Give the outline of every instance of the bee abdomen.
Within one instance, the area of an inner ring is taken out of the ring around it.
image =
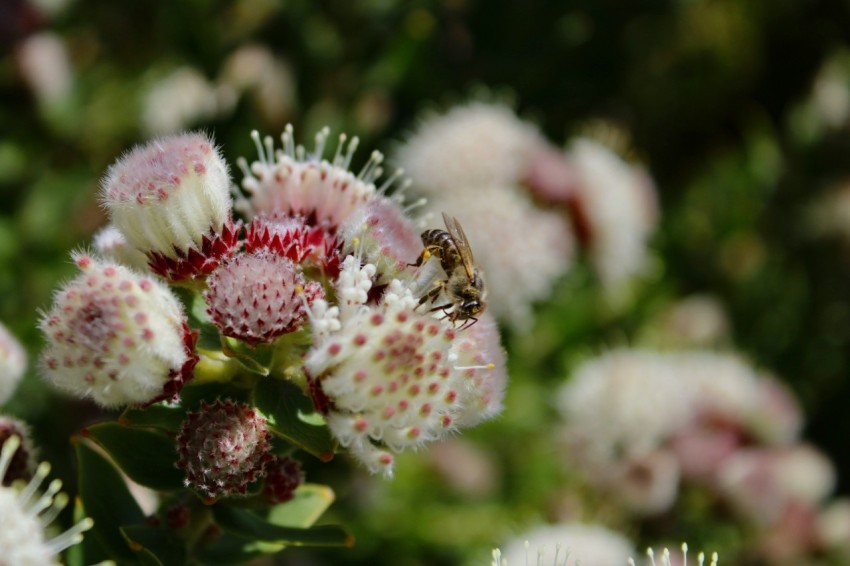
[[[447,274],[451,273],[456,266],[460,265],[461,258],[456,244],[453,238],[447,231],[439,229],[433,229],[425,231],[421,235],[421,239],[425,248],[433,254],[438,256],[442,267]]]

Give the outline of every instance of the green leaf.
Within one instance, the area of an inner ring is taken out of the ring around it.
[[[285,545],[274,545],[256,541],[230,533],[225,532],[213,542],[207,545],[194,556],[194,562],[208,566],[219,566],[241,564],[278,552],[283,549]]]
[[[324,461],[332,460],[336,447],[336,443],[326,426],[316,426],[310,417],[316,413],[311,400],[293,382],[267,378],[258,381],[253,393],[253,403],[268,419],[267,425],[272,432],[282,437]]]
[[[279,526],[268,521],[253,512],[246,509],[218,505],[213,508],[213,512],[216,522],[224,529],[232,533],[252,539],[281,545],[296,546],[314,546],[333,547],[344,546],[349,547],[353,545],[353,537],[340,526],[332,525],[325,525],[308,528],[299,528]]]
[[[190,382],[181,392],[181,405],[187,410],[197,411],[202,401],[212,404],[217,399],[230,399],[236,402],[247,402],[250,397],[250,390],[242,387],[237,387],[231,384],[212,382],[197,384]]]
[[[149,429],[127,427],[111,422],[91,426],[86,431],[87,436],[103,448],[132,480],[142,485],[158,491],[173,491],[183,488],[183,473],[175,467],[177,456],[174,437]]]
[[[333,502],[335,498],[333,490],[326,486],[317,484],[303,484],[296,489],[293,500],[276,505],[270,509],[268,517],[269,522],[276,525],[286,527],[299,527],[304,528],[312,526]]]
[[[121,532],[130,546],[132,548],[148,559],[154,560],[154,563],[168,565],[186,563],[186,550],[184,544],[169,531],[160,527],[154,527],[147,525],[135,525],[122,528]]]
[[[168,432],[178,433],[185,418],[185,409],[181,407],[167,406],[160,403],[151,406],[144,409],[134,408],[127,408],[118,419],[121,425],[133,427],[147,427],[161,429]]]
[[[94,536],[113,559],[122,564],[135,564],[139,562],[137,555],[129,547],[120,530],[124,526],[143,523],[146,517],[130,493],[126,484],[116,469],[108,460],[85,441],[76,439],[75,448],[79,477],[79,494],[87,515],[94,520],[94,526],[86,536]]]

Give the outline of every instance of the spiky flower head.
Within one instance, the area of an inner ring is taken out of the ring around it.
[[[40,487],[50,471],[50,465],[45,462],[39,465],[28,484],[18,483],[11,487],[0,486],[0,555],[4,564],[20,566],[39,566],[59,564],[58,553],[82,541],[82,533],[92,527],[93,521],[86,517],[67,530],[50,539],[45,530],[68,503],[68,497],[60,491],[62,484],[60,480],[53,480],[42,493]],[[4,440],[0,452],[0,478],[6,475],[20,442],[16,435]]]
[[[373,472],[393,473],[393,457],[390,451],[399,452],[443,437],[463,423],[476,421],[476,417],[464,413],[466,400],[473,407],[477,401],[490,414],[501,401],[501,387],[478,378],[479,372],[500,372],[494,365],[458,366],[461,350],[465,360],[475,359],[475,353],[460,345],[457,331],[450,322],[416,310],[418,301],[407,287],[398,280],[391,280],[377,304],[367,304],[376,270],[372,264],[361,265],[356,256],[347,256],[337,283],[338,306],[331,307],[318,300],[311,315],[314,343],[306,357],[304,367],[310,377],[331,431],[341,444]],[[486,353],[487,362],[500,362],[496,354]]]
[[[396,153],[395,160],[411,178],[417,191],[429,197],[447,196],[458,190],[470,190],[517,184],[525,175],[535,148],[542,143],[542,137],[534,126],[520,120],[510,108],[504,105],[473,101],[453,108],[441,115],[428,116]]]
[[[130,244],[146,254],[152,270],[169,279],[177,280],[201,276],[213,269],[221,258],[233,252],[237,244],[238,228],[231,221],[230,182],[227,165],[210,138],[200,133],[187,133],[158,139],[133,149],[111,166],[102,182],[101,198],[112,222],[123,234]]]
[[[328,127],[316,134],[314,151],[309,152],[301,145],[296,146],[292,126],[288,125],[282,135],[282,149],[275,149],[271,136],[261,139],[257,131],[251,133],[257,147],[259,159],[249,164],[244,158],[237,161],[244,174],[242,185],[247,197],[237,199],[237,209],[251,219],[260,213],[298,215],[308,218],[311,225],[320,225],[335,230],[358,205],[369,200],[380,191],[374,183],[381,176],[383,156],[380,152],[373,152],[369,160],[358,175],[348,170],[359,141],[355,136],[348,144],[345,134],[340,135],[336,152],[330,161],[323,157],[329,133]],[[392,184],[396,177],[388,178],[384,185]]]
[[[17,480],[29,481],[32,477],[35,467],[35,450],[31,440],[30,428],[24,422],[9,416],[0,415],[0,447],[11,437],[18,437],[18,444],[16,449],[10,456],[5,469],[5,475],[0,474],[0,485],[8,486]]]
[[[282,335],[299,329],[306,318],[308,305],[324,295],[321,284],[315,281],[306,282],[297,265],[291,260],[268,251],[262,250],[255,253],[238,254],[227,259],[212,272],[207,280],[208,290],[204,293],[210,318],[223,335],[240,339],[250,344],[267,343]]]
[[[198,358],[194,351],[195,338],[188,328],[182,306],[174,294],[162,283],[149,276],[139,274],[126,267],[78,252],[73,258],[81,273],[56,293],[52,309],[43,315],[39,325],[47,340],[47,346],[42,355],[42,367],[45,377],[57,387],[79,397],[88,397],[106,408],[142,404],[175,396],[191,376]]]
[[[309,225],[304,217],[280,213],[261,213],[253,219],[246,229],[245,248],[247,252],[266,250],[289,259],[298,264],[304,269],[334,279],[339,273],[341,239],[326,226],[320,225]]]
[[[277,504],[286,502],[293,499],[295,490],[304,482],[304,474],[298,461],[288,456],[281,456],[266,464],[266,478],[263,492],[266,499],[269,503]]]
[[[26,352],[23,346],[7,328],[2,324],[0,324],[0,405],[2,405],[11,398],[26,369],[27,363]]]
[[[248,485],[265,475],[265,465],[273,459],[270,452],[269,433],[264,420],[251,405],[236,403],[230,400],[218,400],[210,405],[203,401],[198,412],[188,412],[177,439],[179,458],[176,466],[186,472],[185,484],[212,498],[246,494]]]

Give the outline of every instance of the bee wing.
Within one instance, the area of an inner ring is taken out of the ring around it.
[[[446,226],[449,233],[453,239],[460,255],[467,276],[471,281],[474,277],[474,259],[472,250],[467,237],[461,225],[457,219],[443,212],[442,215]]]

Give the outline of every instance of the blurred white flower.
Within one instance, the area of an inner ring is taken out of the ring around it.
[[[576,222],[581,230],[586,232],[591,259],[603,284],[614,292],[630,278],[645,271],[649,260],[647,245],[657,223],[658,214],[655,189],[651,179],[644,170],[628,163],[604,146],[588,139],[580,138],[572,142],[568,155],[578,175],[576,196],[574,200]]]
[[[27,359],[26,352],[23,346],[11,332],[2,324],[0,324],[0,405],[2,405],[12,397],[25,371],[27,364]]]
[[[198,70],[191,67],[179,67],[152,85],[143,96],[142,102],[141,119],[143,128],[148,136],[154,136],[177,133],[185,129],[210,120],[227,111],[234,104],[226,90],[219,89]]]
[[[48,31],[31,35],[19,44],[16,49],[16,54],[23,76],[35,95],[39,103],[43,105],[50,105],[61,102],[69,96],[73,85],[74,78],[66,46],[60,36],[55,33]]]
[[[539,526],[524,534],[514,538],[505,545],[503,551],[494,551],[493,565],[510,566],[540,565],[565,566],[591,565],[596,566],[624,566],[635,553],[633,545],[622,535],[599,525],[572,523]]]
[[[275,56],[267,47],[257,44],[248,44],[237,49],[224,61],[218,81],[220,85],[226,85],[237,96],[247,92],[260,112],[267,121],[277,124],[283,122],[294,107],[296,94],[295,78],[289,65],[283,60]]]
[[[487,199],[487,189],[493,186],[516,185],[525,176],[531,155],[536,146],[545,142],[535,127],[519,119],[511,109],[503,105],[478,102],[470,102],[456,107],[441,115],[432,115],[422,121],[418,128],[395,152],[394,159],[412,179],[417,192],[430,197],[448,196],[458,192],[468,192]]]

